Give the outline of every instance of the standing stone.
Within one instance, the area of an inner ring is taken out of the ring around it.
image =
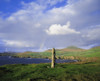
[[[55,66],[55,48],[53,48],[52,51],[52,55],[51,62],[52,60],[51,64],[51,68],[54,68]]]

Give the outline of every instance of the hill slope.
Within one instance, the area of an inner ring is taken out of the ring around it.
[[[56,49],[56,58],[59,59],[79,59],[77,60],[81,59],[85,59],[85,60],[89,58],[96,59],[100,59],[100,46],[96,47],[95,47],[88,50],[82,49],[75,47],[70,47],[62,49]],[[23,58],[21,57],[26,58],[46,58],[51,59],[51,57],[52,53],[51,55],[52,50],[46,50],[48,51],[40,52],[25,52],[23,53],[11,54],[11,56],[16,57],[20,57]]]

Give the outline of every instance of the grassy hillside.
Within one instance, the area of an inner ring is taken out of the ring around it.
[[[99,59],[100,59],[100,46],[92,48],[88,50],[82,49],[72,46],[70,46],[70,47],[62,49],[56,49],[56,59],[73,59],[71,60],[76,59],[80,61],[91,61],[91,60],[95,61]],[[44,58],[51,59],[51,51],[53,50],[46,50],[48,51],[40,52],[31,52],[17,53],[12,54],[8,53],[10,54],[5,54],[5,53],[1,55],[10,55],[14,57],[27,58]]]
[[[56,49],[56,58],[59,59],[77,59],[82,61],[87,60],[89,61],[91,59],[95,60],[100,59],[100,47],[96,47],[88,50],[82,49],[75,47],[67,47],[69,48],[60,49]],[[25,57],[38,58],[46,58],[51,59],[51,50],[46,50],[48,51],[40,52],[30,52],[18,53],[11,56],[18,57],[22,57],[27,58]]]
[[[79,63],[74,63],[62,64],[58,64],[57,63],[56,68],[50,68],[50,64],[26,64],[28,65],[20,64],[8,65],[0,66],[0,81],[100,81],[100,63],[81,63],[77,62]]]

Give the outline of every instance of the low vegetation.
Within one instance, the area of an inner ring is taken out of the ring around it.
[[[96,62],[87,62],[89,63],[83,62],[80,62],[76,63],[72,63],[60,64],[56,64],[56,67],[54,68],[50,68],[50,64],[21,64],[5,65],[0,67],[0,81],[100,81],[100,63]]]

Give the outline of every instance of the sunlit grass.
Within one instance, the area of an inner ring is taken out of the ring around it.
[[[56,67],[54,68],[50,68],[50,64],[25,64],[27,65],[23,64],[20,64],[6,65],[0,67],[0,81],[99,81],[100,79],[99,74],[100,76],[100,63],[96,62],[98,63],[94,62],[78,62],[76,63],[70,63],[60,64],[56,64]]]
[[[68,49],[69,48],[62,49],[58,50],[60,49],[56,49],[56,58],[59,59],[74,59],[72,58],[76,59],[77,58],[78,60],[79,56],[81,59],[81,57],[88,58],[90,57],[91,59],[91,57],[100,58],[100,47],[95,47],[97,48],[93,48],[88,50],[78,49],[79,48],[70,49],[72,48]],[[11,56],[17,57],[21,57],[28,58],[26,57],[35,58],[46,58],[51,59],[51,50],[47,50],[49,51],[41,52],[32,52],[18,53],[14,55]]]

